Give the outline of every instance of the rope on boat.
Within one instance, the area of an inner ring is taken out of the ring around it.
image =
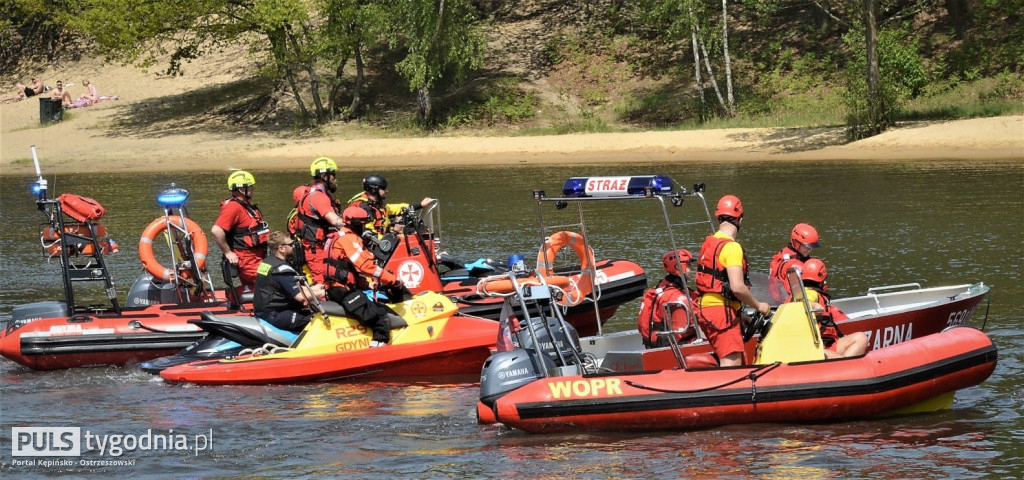
[[[166,330],[162,330],[147,326],[136,320],[130,323],[129,326],[132,326],[153,332],[158,333],[163,333],[169,334],[174,333]]]
[[[728,381],[718,385],[698,389],[682,390],[663,389],[656,387],[652,387],[628,380],[624,380],[626,384],[636,388],[662,393],[676,393],[680,394],[693,393],[697,393],[719,389],[735,384],[748,379],[752,381],[752,401],[756,401],[756,387],[754,384],[758,378],[780,366],[783,362],[775,362],[771,364],[761,366],[733,380]]]

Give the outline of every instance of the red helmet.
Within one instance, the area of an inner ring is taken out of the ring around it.
[[[724,195],[719,201],[715,213],[715,217],[726,216],[737,218],[741,217],[744,213],[742,204],[739,198],[733,195]]]
[[[819,258],[811,258],[804,262],[801,276],[802,280],[815,282],[823,285],[827,278],[827,271],[824,263]]]
[[[348,206],[343,212],[342,219],[345,224],[357,223],[362,225],[369,221],[369,215],[366,210],[357,206]]]
[[[666,272],[675,275],[680,276],[689,270],[687,263],[693,262],[693,256],[687,249],[680,249],[679,250],[666,252],[663,257],[663,267]]]
[[[796,250],[801,244],[810,248],[817,248],[821,246],[819,239],[819,235],[816,229],[811,225],[804,223],[800,223],[795,225],[791,233],[791,244]]]

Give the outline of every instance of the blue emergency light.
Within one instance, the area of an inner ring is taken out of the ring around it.
[[[562,191],[563,195],[569,197],[603,197],[626,196],[668,195],[673,193],[674,187],[673,181],[668,176],[654,175],[640,176],[590,177],[572,177],[565,182]]]
[[[31,190],[33,194],[44,198],[48,188],[47,180],[41,178],[32,184]]]
[[[157,200],[160,205],[166,208],[178,208],[182,206],[189,196],[189,192],[172,184],[170,188],[161,192],[157,197]]]

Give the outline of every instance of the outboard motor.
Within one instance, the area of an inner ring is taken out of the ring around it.
[[[69,313],[67,303],[58,301],[41,301],[23,305],[15,306],[12,311],[9,327],[15,328],[35,320],[46,318],[52,318],[67,317]]]
[[[539,357],[524,348],[516,348],[510,351],[496,353],[489,358],[482,367],[480,386],[480,400],[484,403],[489,405],[504,394],[536,380],[544,377],[543,371],[556,368],[554,363],[546,354]],[[544,364],[539,366],[538,361]]]
[[[150,273],[144,273],[135,280],[128,293],[126,301],[126,307],[142,307],[159,304],[176,304],[180,302],[180,295],[175,284],[156,280]]]
[[[548,318],[545,326],[544,317],[531,319],[540,349],[556,366],[564,366],[574,364],[575,355],[580,351],[579,336],[576,329],[570,324],[555,317]],[[533,345],[532,336],[527,334],[521,334],[521,342],[520,347],[533,351]],[[523,324],[522,329],[530,328]]]

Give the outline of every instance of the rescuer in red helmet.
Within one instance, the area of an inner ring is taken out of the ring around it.
[[[748,266],[742,247],[735,239],[742,224],[744,212],[740,199],[733,195],[725,195],[719,200],[715,212],[720,228],[714,235],[707,237],[701,247],[695,279],[696,290],[701,294],[697,302],[697,317],[704,332],[718,357],[720,366],[731,366],[743,364],[744,345],[742,339],[739,311],[744,304],[750,305],[766,316],[770,311],[769,304],[758,300],[749,289]]]
[[[769,268],[769,277],[775,287],[770,290],[772,296],[777,302],[781,302],[791,294],[789,284],[786,278],[786,271],[793,266],[800,266],[810,258],[812,250],[821,247],[819,235],[814,227],[806,223],[799,223],[794,226],[791,232],[789,243],[772,257]],[[776,287],[781,283],[781,290]]]
[[[812,303],[812,308],[821,312],[816,314],[825,351],[826,358],[835,358],[856,356],[864,354],[868,348],[869,339],[864,332],[855,332],[844,336],[836,322],[849,318],[832,304],[827,293],[827,271],[823,262],[815,257],[803,262],[801,273],[801,277],[808,301]]]
[[[364,209],[350,205],[342,213],[343,226],[340,232],[330,234],[326,244],[327,256],[324,275],[328,298],[340,304],[348,315],[372,331],[372,341],[370,346],[383,346],[389,342],[391,326],[405,321],[387,307],[377,303],[368,297],[364,291],[372,287],[367,278],[371,278],[381,285],[401,287],[401,282],[393,272],[377,265],[373,254],[366,247],[363,236],[366,225],[372,220]]]
[[[653,288],[646,290],[643,297],[637,322],[645,347],[650,348],[669,346],[669,339],[659,332],[686,330],[675,335],[677,344],[685,343],[695,338],[696,334],[692,329],[687,330],[692,303],[690,296],[692,290],[686,286],[686,275],[691,272],[689,265],[695,261],[689,251],[684,248],[665,253],[662,260],[666,276]]]

